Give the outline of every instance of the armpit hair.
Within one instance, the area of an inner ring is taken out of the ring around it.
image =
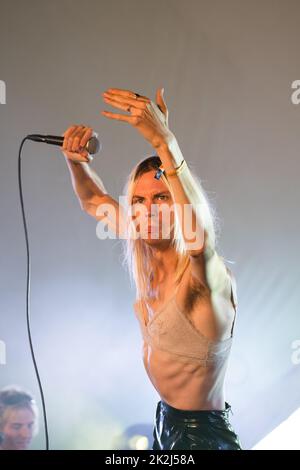
[[[196,304],[197,303],[204,299],[208,297],[210,293],[208,287],[203,283],[193,278],[191,278],[187,295],[184,303],[185,311],[189,313],[193,310]]]

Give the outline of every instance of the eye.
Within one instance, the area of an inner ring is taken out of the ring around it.
[[[13,424],[12,427],[14,430],[19,430],[21,428],[21,424]]]
[[[158,196],[158,199],[162,198],[160,199],[162,200],[167,200],[168,198],[168,196],[166,195],[162,195]]]
[[[142,203],[143,199],[142,201],[142,198],[138,198],[134,200],[133,200],[132,204]]]

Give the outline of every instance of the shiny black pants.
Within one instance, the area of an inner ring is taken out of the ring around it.
[[[174,408],[162,401],[159,401],[157,406],[155,427],[153,433],[154,440],[152,450],[242,450],[240,442],[229,421],[229,414],[231,407],[226,401],[225,406],[225,410],[207,410],[191,411],[181,410]]]

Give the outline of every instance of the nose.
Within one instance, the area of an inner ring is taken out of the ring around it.
[[[156,205],[153,201],[149,200],[150,201],[146,201],[145,205],[147,217],[148,218],[152,217],[157,215],[158,211],[157,203]]]

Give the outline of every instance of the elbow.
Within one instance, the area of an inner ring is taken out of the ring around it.
[[[79,202],[81,210],[94,217],[95,217],[96,212],[94,204],[92,204],[88,202],[81,200]]]

